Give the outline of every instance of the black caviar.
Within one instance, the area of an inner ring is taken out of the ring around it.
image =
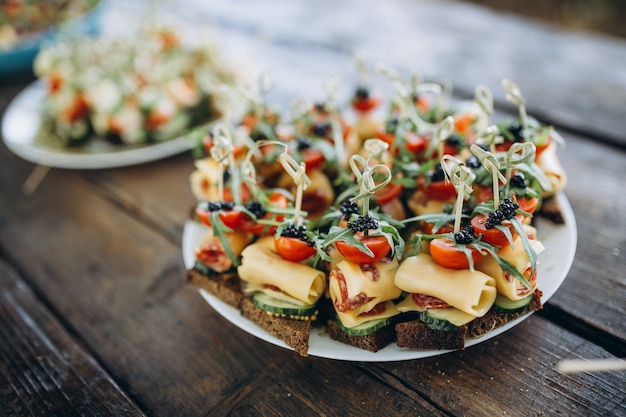
[[[472,242],[475,236],[474,227],[470,225],[464,228],[459,232],[454,234],[454,239],[456,243],[461,244],[468,244]]]
[[[514,187],[519,188],[526,188],[527,186],[527,181],[525,176],[522,172],[518,172],[512,176],[509,181],[509,184]]]
[[[234,202],[220,201],[212,201],[210,202],[204,202],[205,206],[205,209],[212,212],[215,211],[223,210],[225,211],[229,211],[233,210],[234,206]]]
[[[264,216],[266,213],[266,211],[263,206],[260,202],[256,200],[252,200],[245,205],[246,209],[253,214],[256,218],[260,218]]]
[[[363,216],[359,216],[355,221],[348,222],[347,226],[354,232],[352,233],[362,232],[368,230],[376,230],[378,227],[378,223],[375,219],[368,215]]]
[[[307,230],[305,225],[295,226],[294,224],[290,224],[281,231],[281,236],[285,237],[298,239],[304,242],[306,242],[309,247],[313,247],[315,244],[315,242],[307,237],[306,232]]]
[[[341,205],[339,209],[342,214],[342,216],[345,220],[349,220],[352,214],[358,214],[359,212],[359,208],[357,204],[349,200],[345,200]]]
[[[490,213],[484,227],[490,229],[502,223],[502,221],[511,219],[517,214],[518,204],[513,202],[508,198],[507,198],[500,204],[498,209]]]

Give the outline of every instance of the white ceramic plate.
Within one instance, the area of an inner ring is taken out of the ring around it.
[[[542,300],[544,304],[553,296],[565,279],[573,261],[577,243],[577,230],[574,214],[566,197],[562,193],[558,198],[565,220],[565,224],[557,225],[538,217],[538,237],[547,249],[539,255],[538,276],[538,285],[543,293]],[[377,362],[410,360],[434,356],[449,352],[440,350],[411,350],[401,349],[392,344],[377,352],[371,352],[357,348],[332,340],[323,328],[313,327],[310,337],[309,355],[339,360]],[[292,349],[280,340],[270,335],[254,323],[240,315],[240,311],[228,305],[201,289],[200,293],[215,310],[234,325],[263,340],[288,349]],[[205,226],[189,220],[185,225],[182,244],[183,256],[186,268],[192,268],[194,261],[194,250],[207,230]],[[499,335],[517,325],[531,315],[527,314],[507,324],[480,337],[466,341],[465,347],[470,347]]]
[[[191,149],[194,145],[193,140],[186,136],[152,144],[133,146],[112,144],[104,140],[91,140],[84,146],[77,148],[54,147],[44,145],[35,140],[41,121],[42,102],[45,96],[43,83],[38,81],[30,85],[17,95],[9,105],[2,121],[2,137],[7,147],[18,156],[33,163],[56,168],[79,169],[96,169],[120,167],[150,162],[174,155]]]

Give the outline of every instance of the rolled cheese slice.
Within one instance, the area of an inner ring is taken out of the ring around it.
[[[286,260],[276,253],[274,247],[274,236],[268,236],[247,247],[243,250],[241,264],[238,268],[240,278],[250,284],[253,288],[262,290],[264,286],[271,286],[279,288],[283,293],[305,305],[313,305],[325,291],[326,283],[325,273],[307,265]],[[271,291],[271,296],[277,296],[277,291]]]
[[[544,173],[552,185],[552,189],[544,192],[544,197],[557,194],[564,189],[567,181],[566,173],[559,160],[556,152],[557,144],[553,141],[539,156],[536,161],[537,164]]]
[[[369,312],[380,303],[398,298],[401,294],[401,290],[394,284],[394,277],[397,271],[397,261],[394,257],[394,260],[377,262],[373,264],[360,265],[346,260],[341,261],[337,263],[337,269],[341,274],[341,279],[336,272],[331,272],[329,279],[329,293],[338,314],[344,325],[348,327],[354,327],[356,318],[361,314]],[[359,304],[351,309],[350,304]],[[377,318],[372,316],[363,321]],[[364,304],[362,300],[368,300]]]
[[[497,293],[495,279],[484,273],[477,270],[461,269],[457,270],[446,268],[436,263],[431,256],[422,254],[420,255],[406,258],[399,267],[395,277],[395,285],[408,293],[424,294],[441,299],[451,306],[476,317],[484,316],[493,304]]]
[[[219,167],[216,161],[210,157],[195,160],[196,171],[195,169],[190,176],[190,184],[192,193],[198,200],[215,201],[219,200],[220,198],[218,190],[219,179]]]
[[[519,300],[527,296],[531,291],[526,288],[519,280],[503,271],[493,256],[484,256],[475,266],[475,268],[494,278],[496,282],[497,291],[512,300]],[[513,246],[508,245],[499,250],[498,255],[510,263],[523,274],[531,265],[528,255],[524,249],[520,238],[518,236],[514,241]],[[534,251],[538,254],[544,250],[544,246],[540,241],[534,240],[529,240],[530,244]]]

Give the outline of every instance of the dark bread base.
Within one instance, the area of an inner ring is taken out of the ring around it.
[[[399,348],[414,349],[443,350],[463,350],[467,331],[467,326],[459,326],[457,330],[451,331],[434,330],[429,328],[419,320],[414,320],[410,321],[397,323],[395,327],[396,335],[396,343]]]
[[[195,269],[188,269],[186,275],[187,283],[192,286],[204,290],[230,305],[238,309],[244,297],[241,287],[241,281],[236,273],[224,274],[209,276],[202,273]]]
[[[390,324],[366,335],[360,336],[351,336],[345,333],[334,319],[327,320],[328,331],[331,338],[338,341],[355,347],[373,352],[376,352],[390,344],[395,340],[395,330],[393,324]]]
[[[398,347],[410,349],[455,350],[460,350],[464,349],[466,339],[479,337],[519,317],[528,313],[540,310],[542,308],[541,297],[542,293],[539,289],[533,293],[533,298],[527,307],[520,311],[513,313],[505,313],[497,311],[493,308],[486,314],[483,317],[477,318],[463,326],[458,327],[455,331],[443,331],[430,329],[419,320],[414,320],[397,323],[395,327],[396,335],[396,343]]]
[[[249,297],[244,297],[241,302],[240,307],[242,316],[254,322],[271,335],[283,341],[302,356],[308,356],[309,338],[311,325],[311,321],[301,320],[295,320],[288,318],[275,316],[257,307]]]
[[[492,330],[500,327],[511,321],[520,317],[528,313],[537,311],[542,309],[541,297],[543,293],[539,290],[536,290],[530,303],[523,310],[513,313],[505,313],[497,311],[493,308],[486,314],[482,317],[478,318],[467,324],[468,329],[467,334],[467,338],[474,338],[479,337]]]
[[[542,217],[546,218],[556,224],[564,224],[565,220],[563,216],[561,207],[558,200],[555,196],[550,196],[552,197],[547,198],[542,201],[541,206],[537,214]]]

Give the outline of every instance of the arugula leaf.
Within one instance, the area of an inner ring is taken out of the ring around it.
[[[239,261],[232,250],[230,243],[227,238],[226,233],[231,233],[234,231],[226,226],[222,221],[219,216],[220,210],[216,211],[212,211],[209,215],[214,235],[219,239],[227,255],[231,261],[233,267],[239,266]]]

